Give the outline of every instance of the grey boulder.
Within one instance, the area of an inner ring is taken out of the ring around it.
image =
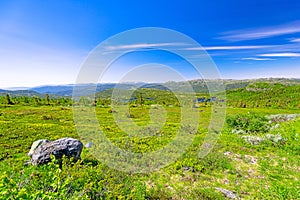
[[[51,155],[54,155],[57,160],[61,161],[62,157],[65,156],[69,158],[74,158],[74,161],[80,159],[80,155],[83,147],[83,145],[79,140],[71,138],[63,138],[53,141],[45,142],[41,144],[35,149],[31,155],[31,161],[30,161],[32,165],[39,165],[47,163],[51,161]]]
[[[49,140],[45,139],[42,139],[38,140],[32,143],[31,148],[28,154],[28,156],[30,156],[31,157],[36,149],[41,145],[45,143],[50,142]]]

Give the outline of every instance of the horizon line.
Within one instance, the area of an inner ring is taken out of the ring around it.
[[[20,90],[26,90],[35,88],[40,87],[45,87],[49,86],[50,87],[69,86],[79,85],[106,84],[136,84],[140,83],[151,84],[164,84],[170,82],[185,82],[183,81],[176,81],[156,82],[143,82],[141,81],[137,82],[131,81],[133,82],[128,81],[126,82],[116,82],[90,83],[72,83],[52,84],[47,84],[32,86],[14,86],[4,87],[0,87],[0,90],[9,90],[13,91]],[[296,80],[300,80],[300,77],[261,77],[257,78],[230,78],[210,79],[190,79],[185,81],[191,81],[204,80],[202,81],[209,80],[222,80],[226,81],[226,80],[245,81],[250,80],[269,79],[277,79]]]

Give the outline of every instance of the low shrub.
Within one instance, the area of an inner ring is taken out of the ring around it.
[[[226,120],[227,124],[231,129],[242,130],[247,132],[248,133],[265,133],[269,131],[270,127],[269,121],[265,116],[254,113],[249,113],[245,114],[240,114],[233,116],[228,116]]]

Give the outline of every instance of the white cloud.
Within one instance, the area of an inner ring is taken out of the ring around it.
[[[250,45],[248,46],[213,46],[203,47],[204,50],[235,50],[252,49],[259,49],[272,47],[272,45]],[[201,48],[186,48],[186,50],[198,50]]]
[[[107,46],[106,49],[109,50],[116,50],[131,49],[148,48],[162,47],[169,46],[183,46],[188,44],[182,43],[140,43],[138,44],[129,44],[123,45]]]
[[[253,57],[249,57],[247,58],[242,58],[242,60],[249,60],[262,61],[275,60],[277,59],[269,58],[261,58]]]
[[[260,54],[257,56],[266,57],[300,57],[300,53],[268,53],[264,54]]]
[[[253,40],[258,39],[265,38],[287,34],[300,33],[300,21],[295,21],[293,22],[281,25],[267,27],[250,29],[238,30],[230,31],[222,33],[223,36],[219,37],[221,39],[232,41],[233,41]]]
[[[292,39],[289,41],[297,43],[300,42],[300,38],[294,38],[296,39]]]
[[[250,49],[257,50],[264,49],[264,51],[266,50],[275,52],[282,51],[295,51],[299,50],[300,46],[300,40],[299,43],[288,44],[274,45],[249,45],[231,46],[211,46],[201,47],[203,48],[198,47],[192,48],[194,47],[188,48],[183,49],[186,50],[201,50],[203,49],[208,51],[219,50],[252,50]]]

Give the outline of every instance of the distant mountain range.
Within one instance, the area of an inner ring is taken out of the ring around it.
[[[37,96],[46,96],[43,94],[41,94],[32,90],[4,90],[0,89],[0,96],[7,95],[5,94],[10,94],[12,96],[30,96],[28,97]]]
[[[80,95],[87,95],[92,94],[96,88],[96,92],[100,92],[104,90],[115,88],[127,90],[141,87],[142,88],[152,88],[164,90],[168,90],[168,88],[176,89],[178,91],[184,90],[184,86],[186,82],[168,82],[163,84],[155,83],[115,83],[91,84],[84,84],[76,85],[76,90],[79,91]],[[37,96],[44,97],[46,93],[52,96],[72,96],[73,92],[74,84],[70,84],[68,85],[46,86],[42,86],[30,88],[18,88],[0,89],[0,95],[5,95],[8,93],[12,96]],[[227,91],[228,90],[247,87],[249,84],[258,82],[279,83],[283,84],[290,85],[300,84],[300,79],[274,78],[263,78],[259,79],[254,79],[238,80],[230,79],[222,80]],[[188,82],[191,83],[190,84],[196,92],[208,92],[206,82],[210,82],[215,83],[215,80],[192,80]]]

